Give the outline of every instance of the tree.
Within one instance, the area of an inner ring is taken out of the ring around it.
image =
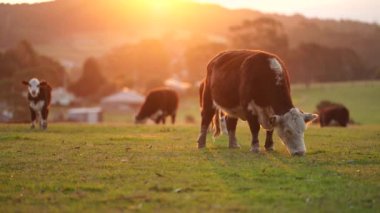
[[[253,20],[244,20],[242,24],[240,25],[230,27],[232,45],[234,48],[247,49],[258,49],[267,51],[272,52],[278,54],[282,56],[286,55],[288,48],[288,39],[282,24],[278,21],[274,19],[265,17],[263,17]]]
[[[100,66],[98,62],[95,58],[88,58],[84,63],[83,67],[83,71],[81,76],[78,81],[70,85],[69,89],[76,95],[83,98],[94,99],[96,100],[105,95],[112,92],[114,90],[109,88],[110,86],[107,80],[102,76],[102,72]],[[105,93],[104,91],[106,87],[107,91]]]
[[[313,43],[303,43],[291,52],[289,59],[289,66],[291,75],[294,80],[303,82],[307,84],[313,81],[321,82],[336,81],[342,81],[366,79],[371,78],[371,70],[365,65],[360,57],[354,50],[347,48],[331,48]]]
[[[190,47],[186,50],[185,54],[186,66],[188,70],[188,75],[187,79],[192,82],[200,81],[203,77],[204,79],[206,75],[206,70],[208,62],[218,53],[226,49],[226,45],[225,45],[221,43],[209,42]]]
[[[165,47],[161,42],[162,41],[151,39],[153,40],[143,40],[136,44],[124,46],[114,50],[109,54],[101,59],[105,68],[103,71],[109,75],[109,79],[113,82],[115,82],[120,86],[124,86],[146,88],[153,82],[161,82],[161,83],[171,75],[169,68],[170,60],[169,55]]]

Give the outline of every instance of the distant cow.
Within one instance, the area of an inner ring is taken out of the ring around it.
[[[320,126],[323,127],[330,125],[332,121],[338,122],[337,123],[341,126],[346,127],[349,121],[349,112],[347,108],[343,106],[339,105],[334,105],[324,108],[322,108],[319,112],[319,114]]]
[[[152,119],[157,125],[161,122],[165,125],[166,117],[171,115],[171,120],[174,125],[175,121],[178,105],[178,100],[179,102],[178,96],[176,92],[172,90],[164,88],[161,88],[150,91],[143,105],[138,114],[135,118],[135,123],[140,123],[144,122],[148,118]]]
[[[200,135],[198,139],[198,148],[204,148],[206,144],[207,129],[215,113],[215,109],[219,109],[228,115],[227,126],[229,133],[229,147],[234,148],[239,147],[235,134],[238,119],[247,120],[252,134],[251,152],[259,152],[259,143],[258,136],[260,125],[267,130],[267,135],[265,145],[266,150],[273,150],[273,138],[272,140],[273,129],[276,127],[279,136],[286,146],[289,152],[293,155],[303,155],[306,151],[304,140],[304,132],[306,128],[306,123],[317,118],[316,114],[304,113],[293,105],[290,94],[290,85],[287,71],[283,63],[276,55],[262,51],[237,50],[222,52],[210,61],[207,68],[207,74],[202,99],[202,107],[201,112],[202,118]]]
[[[29,106],[31,114],[31,128],[35,128],[35,123],[37,119],[39,120],[39,124],[40,128],[45,129],[47,128],[47,119],[49,111],[49,107],[51,100],[51,91],[52,89],[50,85],[45,81],[41,81],[41,82],[36,78],[32,78],[32,79],[27,82],[28,81],[21,81],[24,85],[28,86],[28,96]]]

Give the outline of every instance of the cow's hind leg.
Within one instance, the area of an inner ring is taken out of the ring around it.
[[[273,130],[269,130],[271,131],[266,131],[266,136],[265,147],[266,151],[272,151],[274,150],[273,145]]]
[[[203,110],[202,111],[202,118],[201,125],[200,134],[197,141],[198,143],[198,148],[204,148],[206,145],[206,139],[208,128],[212,120],[213,116],[215,112],[215,111],[212,107],[211,109]]]
[[[200,133],[197,141],[198,145],[198,148],[202,148],[206,147],[206,138],[209,126],[215,113],[215,109],[213,106],[213,104],[211,96],[211,92],[209,86],[207,86],[207,81],[205,84],[203,93],[202,98],[202,104],[201,117],[202,117]]]
[[[161,118],[162,124],[165,124],[166,122],[166,115],[162,115]]]
[[[259,146],[259,141],[258,136],[260,128],[260,125],[258,121],[258,117],[255,115],[250,114],[252,113],[247,113],[247,119],[251,132],[252,136],[251,147],[251,151],[257,153],[258,153],[260,149]]]
[[[175,124],[176,118],[176,113],[172,113],[174,114],[171,114],[171,120],[172,124]]]
[[[226,121],[228,133],[229,139],[229,148],[240,148],[240,146],[237,141],[236,134],[236,128],[238,120],[237,118],[227,117],[226,116]]]

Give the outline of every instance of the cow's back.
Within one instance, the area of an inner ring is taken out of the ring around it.
[[[207,76],[209,80],[212,98],[218,105],[224,108],[233,108],[242,104],[242,102],[247,101],[253,97],[256,103],[262,106],[270,105],[274,101],[269,99],[280,95],[276,94],[282,89],[287,99],[290,96],[285,93],[289,93],[289,82],[287,73],[285,67],[277,56],[262,51],[240,50],[235,51],[224,52],[218,55],[209,63]],[[270,69],[270,63],[269,59],[275,59],[280,65],[282,69],[282,85],[276,85],[277,78],[275,71]],[[248,100],[242,100],[246,98]]]
[[[159,88],[161,89],[156,89],[149,92],[147,99],[144,105],[146,105],[149,107],[154,108],[154,111],[159,110],[165,111],[170,113],[176,111],[176,110],[178,106],[178,96],[176,92],[172,90],[164,88]]]

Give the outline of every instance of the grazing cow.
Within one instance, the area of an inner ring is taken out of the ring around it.
[[[159,88],[149,92],[145,101],[137,116],[135,118],[135,123],[143,123],[147,118],[151,118],[157,125],[161,122],[165,125],[166,117],[171,115],[171,120],[173,125],[175,123],[176,113],[178,106],[178,101],[179,101],[177,93],[173,90],[164,88]]]
[[[208,128],[216,109],[221,110],[228,115],[227,126],[229,137],[229,148],[235,148],[239,147],[235,134],[238,119],[247,120],[252,134],[251,149],[252,152],[259,152],[259,143],[258,136],[260,125],[267,130],[265,146],[266,150],[273,150],[273,138],[272,140],[273,129],[276,128],[279,136],[285,145],[291,155],[303,155],[306,151],[304,140],[304,132],[306,128],[306,123],[315,119],[319,116],[315,114],[304,113],[293,105],[290,94],[290,85],[287,71],[282,61],[276,55],[262,51],[240,50],[222,52],[210,61],[207,67],[207,74],[202,99],[202,107],[201,114],[202,118],[200,134],[198,140],[198,148],[204,148],[206,145],[206,137]]]
[[[50,85],[45,81],[40,81],[36,78],[32,78],[29,82],[25,81],[21,81],[24,85],[28,86],[28,96],[29,106],[31,114],[31,128],[35,128],[35,123],[38,116],[39,124],[40,128],[45,129],[47,128],[47,119],[49,111],[49,107],[51,99],[51,91],[52,89]]]
[[[346,127],[349,121],[349,110],[345,107],[341,105],[333,105],[328,107],[327,107],[320,110],[319,113],[320,119],[319,117],[321,127],[327,126],[333,121],[337,122],[340,126],[345,127]]]

